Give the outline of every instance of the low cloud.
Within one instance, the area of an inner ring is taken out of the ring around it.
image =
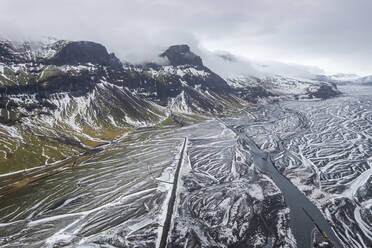
[[[155,60],[158,54],[170,45],[187,43],[195,50],[215,52],[223,50],[253,60],[273,60],[291,64],[303,64],[323,68],[328,71],[350,72],[366,74],[372,73],[372,64],[370,60],[372,52],[372,34],[369,29],[372,18],[369,12],[372,8],[372,2],[365,0],[330,0],[326,1],[316,0],[276,0],[238,0],[231,2],[219,0],[190,1],[156,0],[149,1],[141,0],[105,0],[63,0],[59,1],[41,0],[2,0],[0,11],[0,36],[12,39],[37,39],[43,36],[53,36],[61,39],[78,40],[90,40],[102,43],[111,51],[115,52],[121,59],[137,63]]]
[[[212,52],[203,52],[201,53],[204,58],[204,64],[216,72],[225,79],[230,77],[243,76],[253,76],[261,78],[266,76],[279,75],[283,75],[295,78],[302,79],[313,79],[315,75],[324,74],[323,70],[317,67],[294,64],[283,63],[275,61],[270,61],[268,60],[264,61],[250,60],[246,58],[227,53],[229,52],[219,51],[221,52],[210,53]]]

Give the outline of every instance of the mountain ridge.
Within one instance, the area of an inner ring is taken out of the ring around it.
[[[165,65],[151,64],[136,65],[128,63],[122,63],[113,53],[109,53],[105,47],[98,43],[87,41],[48,40],[47,42],[34,45],[30,42],[14,45],[9,41],[0,41],[0,129],[2,144],[0,151],[3,155],[0,161],[3,166],[2,173],[31,167],[37,164],[48,164],[107,143],[114,138],[134,128],[158,125],[164,122],[179,125],[184,115],[197,115],[209,118],[230,114],[242,109],[261,98],[281,98],[296,97],[295,94],[283,94],[279,91],[272,91],[273,83],[267,80],[263,83],[258,81],[253,85],[246,84],[241,87],[233,87],[232,83],[224,79],[204,65],[201,57],[193,53],[188,45],[175,45],[162,52],[159,57],[166,57],[169,63]],[[319,84],[313,92],[301,92],[304,97],[318,97],[314,92],[321,91],[332,91],[334,96],[338,94],[337,88],[322,89]],[[61,137],[72,142],[55,143]],[[31,154],[27,149],[31,146],[35,146]]]

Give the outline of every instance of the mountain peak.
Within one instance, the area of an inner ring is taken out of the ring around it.
[[[192,52],[191,51],[189,46],[185,44],[181,45],[175,45],[171,46],[164,52],[159,56],[163,57],[167,57],[171,65],[175,66],[182,65],[186,65],[186,64],[198,66],[203,66],[202,59],[197,55]]]
[[[89,63],[105,65],[109,65],[113,62],[117,63],[117,62],[113,54],[109,54],[106,48],[102,45],[98,43],[87,41],[60,41],[55,43],[55,46],[57,46],[57,53],[48,61],[58,65],[63,64],[72,64]]]

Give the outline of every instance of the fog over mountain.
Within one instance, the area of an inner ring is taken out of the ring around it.
[[[254,60],[269,60],[320,67],[327,72],[340,72],[367,75],[372,71],[370,56],[372,52],[371,37],[368,26],[372,18],[369,12],[372,6],[372,2],[364,0],[349,1],[345,0],[315,1],[307,1],[281,0],[277,1],[263,0],[253,0],[249,1],[239,0],[232,2],[207,0],[203,1],[181,1],[163,0],[145,1],[141,0],[131,1],[122,1],[110,0],[106,1],[90,0],[75,1],[71,0],[57,1],[37,0],[33,1],[21,0],[2,0],[0,12],[0,25],[2,36],[12,39],[37,39],[41,36],[53,36],[59,39],[78,40],[92,40],[102,43],[124,60],[139,62],[153,60],[160,51],[173,44],[189,44],[194,50],[225,51]]]

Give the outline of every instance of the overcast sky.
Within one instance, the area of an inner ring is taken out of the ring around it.
[[[36,38],[42,36],[53,36],[59,38],[77,40],[90,40],[103,43],[110,51],[114,51],[120,57],[135,62],[146,60],[158,54],[160,50],[172,44],[187,43],[195,50],[226,51],[255,60],[271,60],[319,67],[329,72],[357,73],[363,75],[372,74],[372,0],[223,0],[111,0],[1,0],[0,11],[0,36],[13,39]]]

